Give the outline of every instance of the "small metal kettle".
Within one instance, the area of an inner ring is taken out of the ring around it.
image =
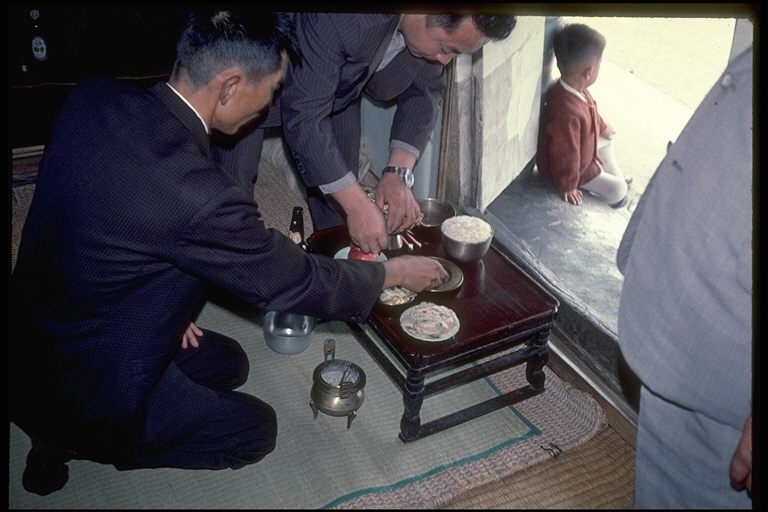
[[[332,416],[347,416],[347,428],[349,428],[365,398],[364,389],[366,378],[364,371],[357,365],[349,361],[335,360],[335,339],[329,339],[324,342],[324,362],[319,364],[313,372],[313,384],[311,390],[311,399],[309,403],[316,420],[319,411]]]

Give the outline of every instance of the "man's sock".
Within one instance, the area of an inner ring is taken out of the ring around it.
[[[22,477],[22,484],[25,490],[43,496],[62,489],[68,481],[68,467],[65,463],[72,459],[72,452],[54,448],[33,437],[32,442],[33,446],[27,457],[27,464]]]

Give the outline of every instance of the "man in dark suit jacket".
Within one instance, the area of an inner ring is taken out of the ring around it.
[[[355,14],[299,13],[295,15],[301,62],[289,68],[278,105],[274,104],[261,128],[282,125],[287,143],[307,189],[310,212],[316,230],[347,223],[352,240],[365,252],[376,252],[387,246],[387,234],[409,228],[417,221],[420,211],[411,191],[413,167],[432,133],[445,86],[444,66],[458,53],[473,53],[490,41],[504,39],[511,33],[516,21],[515,16],[420,14]],[[390,155],[376,192],[376,206],[371,202],[357,181],[361,129],[360,120],[361,96],[364,92],[376,101],[397,101],[397,109],[390,132]],[[217,147],[214,157],[252,193],[252,184],[257,172],[263,132],[257,128],[234,147]],[[386,219],[381,210],[386,202],[389,214]]]
[[[271,406],[236,389],[248,376],[247,356],[236,341],[191,324],[209,284],[227,290],[256,307],[358,322],[365,320],[382,289],[397,284],[417,291],[437,286],[447,276],[440,265],[427,257],[394,257],[384,263],[340,260],[305,253],[282,233],[265,228],[253,199],[210,157],[209,129],[232,135],[261,114],[283,77],[292,46],[290,21],[283,15],[238,16],[230,11],[193,14],[177,45],[177,58],[170,81],[143,91],[107,78],[90,79],[79,85],[62,108],[42,162],[11,282],[11,318],[9,403],[10,419],[31,436],[33,443],[22,480],[26,490],[43,495],[62,488],[68,478],[67,460],[74,457],[112,464],[119,469],[159,467],[235,469],[258,461],[275,448],[277,421]]]

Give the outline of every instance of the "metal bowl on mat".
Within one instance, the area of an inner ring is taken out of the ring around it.
[[[271,311],[266,313],[263,323],[263,331],[266,344],[275,352],[286,355],[293,355],[301,353],[310,345],[315,327],[317,323],[315,318],[308,316],[289,313]]]
[[[452,259],[465,263],[475,262],[481,259],[489,250],[493,237],[493,228],[485,221],[477,217],[466,215],[452,217],[441,225],[441,239],[444,251]]]

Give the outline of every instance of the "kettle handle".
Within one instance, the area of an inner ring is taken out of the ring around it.
[[[324,348],[324,359],[327,363],[328,359],[329,354],[331,359],[335,359],[335,339],[326,339],[323,346]]]

